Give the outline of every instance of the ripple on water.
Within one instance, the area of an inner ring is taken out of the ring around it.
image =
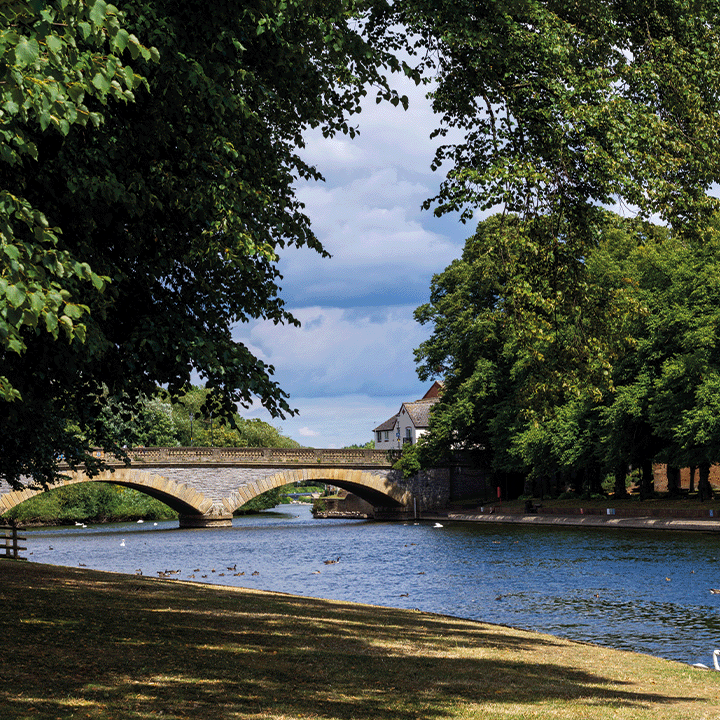
[[[708,661],[714,647],[720,645],[720,595],[710,595],[709,588],[718,586],[718,545],[714,535],[565,528],[519,528],[515,526],[444,522],[441,529],[430,524],[313,520],[306,505],[286,510],[235,519],[232,529],[179,530],[174,522],[60,528],[26,531],[29,560],[148,575],[172,571],[177,578],[429,611],[543,631],[571,638],[688,662]]]

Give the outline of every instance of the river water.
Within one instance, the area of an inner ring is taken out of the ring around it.
[[[255,516],[235,518],[232,528],[179,530],[175,521],[28,530],[25,556],[36,562],[156,576],[171,570],[170,578],[229,585],[433,612],[512,626],[686,662],[711,664],[712,649],[720,646],[720,594],[710,594],[710,588],[720,588],[720,542],[717,535],[637,530],[531,527],[498,524],[449,522],[376,522],[360,520],[314,520],[307,506],[291,505]]]

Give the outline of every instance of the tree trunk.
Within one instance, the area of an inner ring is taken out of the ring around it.
[[[690,468],[689,491],[689,493],[695,493],[695,476],[697,468],[695,466],[691,466]]]
[[[666,467],[667,485],[667,489],[670,496],[675,496],[679,495],[680,487],[680,467],[669,464]]]
[[[534,478],[527,476],[525,479],[523,489],[523,495],[530,497],[534,497],[534,487],[535,483]]]
[[[640,485],[640,500],[644,500],[649,498],[654,490],[653,483],[654,478],[653,473],[652,459],[648,459],[642,461],[642,473]]]
[[[713,493],[709,480],[710,467],[710,463],[702,463],[699,467],[699,479],[698,484],[699,500],[702,502],[712,499]]]
[[[586,470],[586,491],[591,495],[602,494],[602,479],[599,467],[595,464],[591,464]]]
[[[554,485],[554,490],[552,493],[554,497],[558,497],[560,494],[564,492],[563,476],[561,470],[556,470],[553,475],[552,481]]]
[[[549,497],[551,494],[551,479],[549,474],[545,473],[541,478],[540,489],[540,499],[543,500],[547,494]]]
[[[614,476],[615,481],[614,484],[614,494],[616,498],[623,498],[627,496],[626,483],[626,465],[622,464],[616,466]]]

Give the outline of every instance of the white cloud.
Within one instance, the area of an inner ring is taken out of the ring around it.
[[[408,111],[385,102],[377,104],[371,92],[363,102],[362,111],[353,122],[359,130],[359,137],[352,139],[346,135],[339,135],[329,140],[323,137],[320,130],[309,131],[305,134],[306,148],[303,152],[303,157],[329,177],[336,172],[354,172],[360,169],[400,165],[409,170],[428,174],[436,146],[442,143],[439,139],[431,140],[430,136],[437,124],[437,119],[432,113],[430,101],[426,97],[428,86],[417,86],[405,76],[394,75],[390,84],[401,94],[405,94],[409,99]]]
[[[300,414],[280,422],[283,432],[302,443],[322,447],[339,447],[372,439],[372,429],[396,413],[403,401],[420,398],[430,385],[417,380],[413,351],[430,333],[413,320],[413,310],[428,299],[432,275],[443,270],[460,252],[473,227],[458,224],[456,215],[439,219],[420,209],[423,201],[437,194],[443,175],[429,171],[438,141],[428,139],[437,122],[424,95],[428,91],[399,76],[392,80],[397,89],[411,98],[409,112],[369,98],[357,120],[361,133],[355,140],[343,135],[327,140],[318,132],[308,132],[302,156],[326,177],[327,183],[299,184],[297,192],[318,237],[333,258],[325,259],[306,249],[286,248],[279,264],[283,297],[303,327],[278,326],[262,321],[238,326],[234,333],[254,354],[275,367],[274,379],[291,395],[289,404]],[[256,406],[242,413],[277,424],[262,407]]]
[[[456,223],[454,239],[444,233],[448,225],[420,212],[420,205],[430,192],[426,184],[399,179],[397,168],[388,167],[357,176],[347,184],[330,187],[306,186],[298,190],[317,235],[332,258],[323,258],[305,249],[287,249],[279,265],[283,278],[283,294],[292,305],[320,304],[337,306],[366,305],[383,305],[414,302],[419,305],[427,296],[432,275],[442,270],[459,255],[468,229]]]
[[[304,445],[323,448],[338,448],[354,444],[363,444],[373,439],[373,429],[398,412],[403,401],[420,399],[429,387],[430,383],[418,384],[414,392],[379,398],[356,394],[319,398],[294,398],[294,404],[299,410],[299,415],[278,422],[269,417],[268,413],[258,406],[242,413],[245,417],[258,418],[279,426],[284,434],[291,437]],[[302,432],[309,427],[313,428],[314,435],[308,436]]]
[[[237,326],[234,335],[258,357],[275,367],[275,378],[285,390],[291,393],[291,406],[295,397],[330,397],[351,394],[360,394],[379,397],[411,392],[417,387],[413,351],[427,336],[427,331],[416,323],[411,315],[415,306],[401,306],[389,308],[346,308],[316,307],[292,309],[293,314],[302,322],[302,327],[280,326],[264,321]]]

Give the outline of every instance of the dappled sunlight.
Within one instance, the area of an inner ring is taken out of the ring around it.
[[[86,718],[192,717],[201,720],[294,718],[311,717],[344,720],[402,720],[487,717],[488,708],[505,708],[497,717],[534,717],[534,709],[571,705],[586,718],[678,718],[697,716],[687,708],[705,706],[720,693],[720,678],[687,669],[687,677],[680,677],[681,664],[573,643],[548,636],[435,615],[262,592],[19,563],[0,563],[0,586],[13,612],[1,617],[5,649],[15,660],[6,666],[0,699],[9,720],[27,716],[31,705],[37,718],[57,718],[58,708],[80,703]],[[43,652],[27,653],[27,647],[41,647]],[[620,714],[607,714],[614,707]]]

